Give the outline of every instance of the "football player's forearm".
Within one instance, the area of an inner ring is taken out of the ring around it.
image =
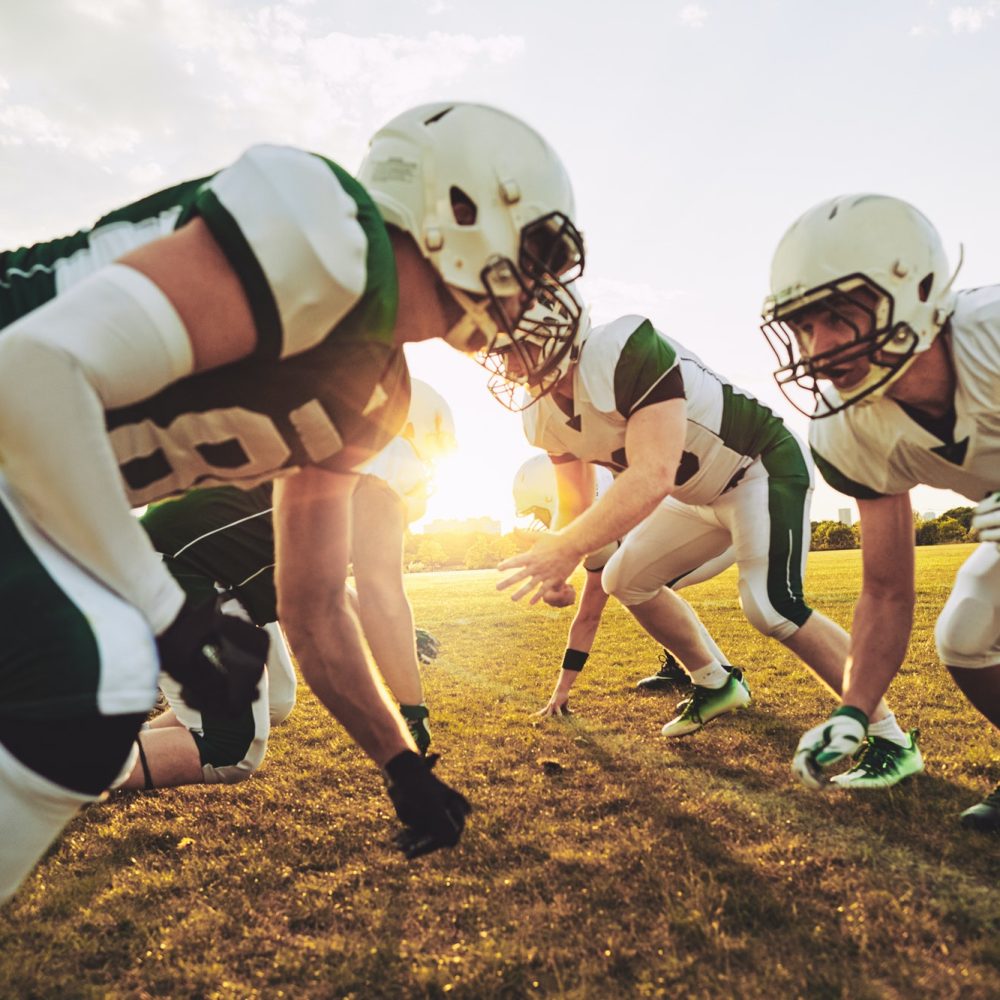
[[[662,469],[651,470],[638,468],[628,468],[619,476],[605,494],[571,524],[558,533],[583,557],[620,538],[655,510],[658,505],[670,492],[672,481]]]
[[[851,652],[845,670],[842,699],[843,703],[860,709],[870,717],[904,661],[912,626],[914,601],[910,594],[873,594],[863,590],[856,607],[851,635]]]
[[[365,752],[381,767],[403,750],[415,748],[403,722],[387,698],[383,688],[374,675],[362,649],[356,622],[345,607],[342,611],[331,611],[323,616],[311,616],[311,621],[283,619],[283,626],[304,677],[318,698]]]

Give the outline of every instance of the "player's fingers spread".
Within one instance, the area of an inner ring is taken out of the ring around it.
[[[503,590],[521,581],[530,575],[530,571],[525,569],[506,578],[498,582],[496,586],[496,590]]]

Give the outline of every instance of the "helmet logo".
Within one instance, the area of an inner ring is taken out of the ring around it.
[[[373,169],[372,180],[376,183],[413,183],[418,170],[418,164],[414,161],[406,160],[396,155],[387,159],[376,162]]]

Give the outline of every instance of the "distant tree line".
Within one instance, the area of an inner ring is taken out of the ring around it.
[[[516,530],[504,535],[479,532],[445,532],[426,534],[407,534],[404,545],[404,567],[410,572],[417,572],[446,569],[470,569],[493,568],[502,560],[527,549],[537,540],[537,533],[523,530]]]
[[[955,507],[932,519],[925,519],[914,512],[915,541],[917,545],[929,545],[973,541],[968,534],[973,511],[973,507]],[[814,551],[860,548],[860,523],[850,526],[837,521],[824,520],[811,522],[811,546]]]
[[[502,560],[531,547],[537,539],[538,533],[517,529],[504,535],[481,532],[446,532],[426,534],[406,534],[404,548],[404,566],[409,573],[448,569],[470,569],[493,568]],[[972,507],[956,507],[929,521],[914,513],[915,544],[924,545],[971,541],[968,531],[972,513]],[[860,547],[860,525],[849,526],[838,521],[824,520],[811,522],[811,546],[813,550],[855,549]]]

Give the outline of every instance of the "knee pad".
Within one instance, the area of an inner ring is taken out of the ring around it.
[[[738,584],[740,603],[746,617],[755,628],[764,635],[783,641],[792,637],[811,614],[811,610],[801,598],[797,598],[790,594],[782,596],[780,600],[772,601],[767,593],[766,587],[756,585],[741,574]]]
[[[625,567],[625,561],[622,557],[628,550],[621,547],[609,561],[602,572],[602,587],[606,593],[614,597],[627,608],[645,603],[655,597],[662,588],[663,582],[659,581],[649,584],[640,578],[630,577]]]
[[[979,669],[997,664],[1000,660],[996,646],[998,638],[998,612],[994,602],[976,594],[960,594],[957,586],[937,621],[935,628],[935,639],[938,656],[946,666],[970,669]]]

